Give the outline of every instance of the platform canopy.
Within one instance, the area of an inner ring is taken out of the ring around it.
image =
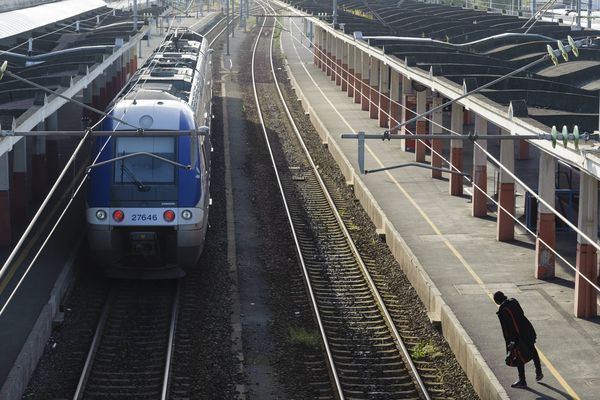
[[[389,57],[398,60],[408,67],[424,70],[433,78],[449,80],[470,90],[499,78],[547,54],[547,45],[556,48],[558,39],[566,46],[568,35],[577,40],[588,37],[597,42],[600,32],[593,29],[581,29],[556,22],[538,21],[532,25],[528,18],[437,4],[429,4],[412,0],[337,0],[338,16],[336,29],[343,29],[346,34],[357,32],[373,47],[381,50]],[[598,130],[600,77],[600,45],[580,49],[578,58],[571,55],[567,63],[561,59],[558,66],[549,61],[535,66],[484,90],[480,94],[496,105],[506,107],[518,101],[521,111],[519,118],[542,127],[578,125],[581,131],[593,132]],[[291,5],[312,15],[327,15],[326,21],[331,22],[332,2],[317,2],[313,0],[285,0]]]
[[[18,35],[85,13],[106,6],[106,2],[102,0],[64,0],[26,8],[0,13],[0,39]]]

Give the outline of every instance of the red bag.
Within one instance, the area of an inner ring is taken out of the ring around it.
[[[516,344],[512,349],[508,351],[505,361],[506,365],[513,367],[515,367],[522,363],[523,364],[529,362],[532,358],[532,353],[528,346],[520,344]]]
[[[521,341],[519,341],[509,350],[506,356],[505,363],[509,366],[515,367],[522,363],[524,364],[530,361],[533,357],[533,353],[529,346]],[[506,310],[510,315],[517,333],[520,333],[516,321],[512,312],[508,307]]]

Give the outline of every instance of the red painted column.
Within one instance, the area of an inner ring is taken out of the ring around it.
[[[597,282],[598,277],[597,268],[597,261],[596,248],[590,244],[585,244],[577,243],[576,258],[576,268],[579,273],[575,278],[575,316],[582,318],[589,318],[597,315],[597,291],[579,274],[583,275],[593,282]]]
[[[342,62],[341,58],[337,57],[336,60],[336,67],[335,80],[336,86],[341,86],[342,82]]]
[[[353,98],[354,96],[354,88],[355,82],[354,75],[355,71],[354,68],[350,68],[347,75],[348,80],[347,87],[347,96]]]
[[[354,46],[346,45],[347,50],[348,64],[348,82],[347,93],[348,97],[353,98],[356,90],[355,86],[357,81],[355,77],[356,73],[360,68],[360,64],[356,61],[358,60],[356,56],[358,50],[356,50]]]
[[[13,147],[13,168],[10,192],[11,196],[10,199],[12,206],[12,210],[13,220],[18,223],[21,223],[25,221],[27,205],[29,203],[27,195],[27,153],[26,138],[21,138]]]
[[[120,69],[119,70],[118,81],[118,85],[119,91],[125,85],[126,81],[125,77],[126,77],[127,72],[126,71],[126,67],[125,63],[121,63]]]
[[[382,64],[378,59],[371,58],[370,61],[369,77],[369,81],[371,85],[369,95],[369,115],[371,119],[378,119],[379,115],[380,93],[381,93],[380,86],[380,65]]]
[[[397,126],[400,120],[401,106],[400,106],[402,87],[402,77],[398,71],[391,69],[390,72],[390,88],[389,97],[390,95],[389,104],[389,123],[390,133],[397,134],[398,130]]]
[[[464,118],[464,125],[470,125],[473,123],[472,120],[472,115],[471,111],[467,110],[464,110],[464,114],[463,112]]]
[[[514,221],[513,217],[515,212],[515,186],[513,182],[504,183],[500,182],[499,186],[498,201],[500,206],[498,210],[497,233],[497,239],[500,241],[510,241],[514,240]]]
[[[367,78],[368,79],[363,79],[362,83],[361,94],[361,110],[365,111],[369,111],[369,107],[371,92],[371,88],[369,84],[369,79]]]
[[[360,66],[361,77],[358,103],[362,104],[361,105],[361,110],[366,111],[370,110],[369,109],[370,88],[369,84],[370,72],[369,68],[370,60],[370,56],[363,52],[360,52],[360,58],[357,60]]]
[[[538,213],[537,220],[537,233],[538,237],[536,239],[536,269],[534,276],[539,279],[548,279],[555,276],[555,254],[550,249],[556,249],[556,216],[552,213]]]
[[[319,46],[316,44],[314,44],[313,47],[313,62],[316,66],[320,68],[320,63],[319,50]]]
[[[58,143],[56,140],[47,140],[46,147],[47,154],[46,157],[46,165],[48,172],[47,171],[48,184],[51,185],[54,183],[59,174]]]
[[[498,192],[498,198],[499,208],[497,212],[497,241],[510,241],[514,240],[514,219],[511,217],[515,215],[515,189],[514,180],[504,169],[500,169],[500,174]],[[500,140],[500,157],[499,161],[510,171],[514,171],[514,142],[510,140]],[[501,134],[511,134],[503,130]]]
[[[390,133],[395,134],[399,133],[398,132],[398,128],[394,128],[399,124],[401,117],[400,118],[401,113],[401,105],[396,101],[392,101],[390,105]]]
[[[463,171],[463,142],[460,140],[451,140],[450,162],[452,165],[452,169],[456,171]],[[457,103],[452,104],[451,125],[451,130],[462,135],[463,129],[463,106]],[[461,196],[463,193],[463,177],[458,174],[450,174],[450,182],[449,189],[450,195],[457,196]]]
[[[106,102],[105,107],[108,105],[114,96],[114,89],[113,80],[114,78],[112,68],[109,68],[105,71],[106,75]]]
[[[99,99],[100,109],[104,109],[107,107],[108,103],[108,90],[107,85],[104,85],[100,87],[99,92]]]
[[[473,147],[473,164],[472,215],[475,217],[483,217],[487,216],[487,157],[483,150],[487,149],[487,140],[484,139],[487,134],[487,121],[481,115],[475,115],[475,122],[474,131],[477,136],[482,138],[482,140],[478,140]]]
[[[578,235],[577,239],[576,260],[576,265],[577,273],[575,277],[575,299],[574,312],[577,317],[591,318],[597,315],[597,292],[594,288],[584,277],[596,285],[598,281],[597,262],[596,248],[581,235]],[[597,243],[598,233],[598,183],[595,177],[585,174],[580,174],[580,191],[578,213],[578,227],[581,232],[591,239],[592,243]]]
[[[361,72],[357,72],[355,73],[354,82],[354,103],[359,104],[360,104],[362,100],[361,101],[362,80]]]
[[[378,119],[379,111],[379,98],[380,96],[379,91],[377,86],[371,86],[370,89],[369,111],[369,115],[371,119]]]
[[[461,196],[463,193],[463,176],[456,174],[450,174],[450,195],[457,196]],[[452,147],[450,155],[450,161],[453,166],[461,172],[463,168],[463,147]]]
[[[11,209],[9,179],[9,154],[5,153],[0,156],[0,246],[10,246],[12,240]]]
[[[95,108],[103,110],[101,102],[101,92],[100,88],[102,83],[102,75],[93,82],[91,89],[91,105]],[[91,113],[87,115],[89,115],[91,119],[91,124],[98,122],[100,117],[98,113]]]
[[[46,165],[46,138],[41,136],[33,138],[33,149],[31,162],[32,172],[32,185],[31,189],[32,197],[35,201],[40,201],[44,199],[48,191],[48,177]],[[44,130],[44,124],[42,123],[38,125],[38,130]]]
[[[416,140],[415,147],[415,162],[425,162],[426,148],[426,140]],[[416,115],[420,115],[426,111],[426,106],[427,92],[428,91],[424,90],[417,93]],[[427,120],[422,118],[418,120],[417,119],[415,128],[416,134],[427,134]]]
[[[521,160],[525,160],[529,159],[529,143],[525,140],[519,140],[518,143],[518,159]]]
[[[128,59],[124,65],[123,74],[123,85],[124,85],[128,82],[130,75],[130,63]]]
[[[379,126],[383,128],[388,128],[389,126],[390,102],[390,98],[388,97],[389,93],[385,93],[380,96],[380,101],[379,110],[380,108],[379,117]]]
[[[536,248],[535,269],[534,276],[539,279],[549,279],[555,277],[555,253],[551,250],[556,248],[556,232],[555,215],[542,202],[538,202],[537,219],[537,229]],[[544,152],[540,152],[538,186],[538,195],[553,208],[555,207],[555,183],[556,163],[554,157]]]
[[[437,168],[442,168],[442,161],[443,141],[440,139],[431,139],[431,166]],[[432,113],[431,118],[433,122],[432,125],[432,135],[443,135],[443,110],[440,108]],[[440,107],[443,102],[443,98],[439,95],[435,95],[432,100],[432,108]],[[442,172],[438,170],[432,169],[431,176],[433,178],[442,178]]]
[[[331,77],[332,73],[333,64],[332,61],[333,61],[331,52],[327,51],[326,56],[327,56],[326,61],[327,59],[327,68],[326,72],[327,76]]]
[[[341,69],[341,90],[343,91],[347,91],[348,89],[348,64],[342,64]]]
[[[411,119],[415,116],[416,106],[416,95],[405,95],[403,100],[404,106],[401,112],[401,122],[403,123]],[[410,123],[412,124],[403,125],[401,129],[401,134],[406,135],[415,134],[415,123]],[[404,151],[413,151],[415,148],[415,139],[404,139]]]
[[[336,80],[337,72],[337,61],[336,56],[332,54],[331,57],[331,72],[330,77],[331,81],[335,81]]]

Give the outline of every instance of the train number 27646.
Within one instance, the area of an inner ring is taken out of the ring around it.
[[[131,216],[131,220],[134,221],[156,221],[159,219],[158,218],[157,214],[132,214]]]

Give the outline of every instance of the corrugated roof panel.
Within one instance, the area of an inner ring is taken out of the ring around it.
[[[64,1],[47,4],[29,8],[0,13],[0,39],[6,38],[30,31],[40,27],[55,23],[107,5],[103,0],[64,0]]]

